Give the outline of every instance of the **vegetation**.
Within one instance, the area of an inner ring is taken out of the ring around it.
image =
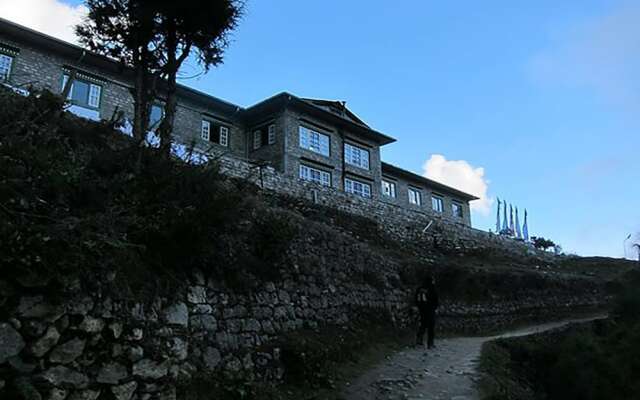
[[[229,46],[229,33],[236,27],[243,9],[243,3],[239,0],[218,0],[214,1],[198,0],[166,1],[148,0],[87,0],[89,12],[87,20],[75,30],[81,42],[96,52],[118,59],[135,70],[135,101],[134,138],[142,139],[146,131],[149,104],[157,94],[156,86],[160,86],[162,97],[166,96],[163,118],[158,129],[162,154],[169,155],[177,105],[177,83],[178,73],[186,59],[192,56],[206,70],[222,62],[224,50]]]
[[[610,400],[637,399],[640,392],[640,294],[637,289],[640,282],[640,271],[631,271],[627,275],[609,319],[571,328],[565,331],[548,333],[522,338],[502,340],[490,343],[483,349],[482,367],[487,375],[484,384],[485,398],[495,400],[511,399],[586,400]]]
[[[531,239],[533,243],[535,248],[544,250],[546,251],[547,249],[555,247],[556,245],[552,240],[546,239],[542,237],[532,237]]]
[[[4,89],[0,93],[0,123],[4,127],[0,134],[0,212],[3,222],[0,226],[0,273],[3,277],[16,278],[33,275],[56,277],[113,272],[134,292],[159,289],[147,285],[163,283],[169,287],[183,281],[183,275],[194,268],[199,268],[231,284],[242,284],[248,276],[264,275],[266,270],[279,261],[277,256],[286,253],[283,248],[297,231],[275,213],[262,211],[266,206],[247,183],[224,178],[214,164],[199,166],[157,156],[155,149],[132,147],[129,138],[114,131],[108,123],[93,123],[62,112],[63,101],[49,92],[35,92],[24,98]],[[162,279],[147,279],[152,275]],[[52,282],[51,287],[63,287]]]

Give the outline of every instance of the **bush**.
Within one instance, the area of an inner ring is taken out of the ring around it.
[[[121,281],[136,291],[146,288],[156,291],[158,282],[171,286],[184,283],[183,274],[194,268],[214,271],[224,265],[236,265],[238,255],[227,239],[233,237],[240,243],[247,241],[241,235],[254,236],[256,247],[246,251],[256,253],[255,259],[274,261],[279,249],[272,249],[270,243],[262,247],[274,229],[273,221],[247,218],[256,207],[257,199],[247,186],[225,178],[214,164],[198,166],[163,157],[154,149],[139,147],[107,123],[90,122],[63,112],[63,101],[49,92],[34,92],[28,97],[20,97],[3,88],[0,92],[0,121],[4,129],[0,132],[0,212],[4,220],[0,230],[0,273],[8,278],[31,274],[57,276],[64,275],[98,275],[108,271],[117,271]],[[249,229],[238,229],[238,221],[248,220]],[[256,227],[252,234],[247,233],[253,223]]]

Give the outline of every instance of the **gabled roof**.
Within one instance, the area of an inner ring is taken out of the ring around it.
[[[455,195],[460,198],[469,201],[477,200],[480,198],[438,182],[404,169],[382,161],[382,174],[386,173],[390,175],[404,178],[416,182],[422,183],[429,187],[446,193]]]
[[[339,127],[345,128],[352,132],[357,134],[382,146],[396,141],[396,139],[375,130],[369,127],[351,112],[342,114],[328,109],[330,104],[334,106],[337,103],[324,100],[303,99],[287,92],[282,92],[247,108],[244,112],[247,117],[251,118],[271,112],[277,109],[281,109],[287,106],[295,107],[313,116],[327,120]]]
[[[321,99],[301,98],[303,100],[327,110],[340,116],[348,119],[355,123],[360,124],[366,127],[370,127],[368,125],[346,107],[346,101],[325,100]]]

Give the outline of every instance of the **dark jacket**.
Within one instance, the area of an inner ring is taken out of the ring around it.
[[[423,285],[419,287],[416,291],[415,296],[415,302],[417,306],[421,312],[428,311],[435,311],[439,305],[439,301],[437,291],[434,284],[428,285]]]

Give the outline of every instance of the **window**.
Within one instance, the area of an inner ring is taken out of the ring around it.
[[[346,178],[344,184],[345,182],[345,192],[355,194],[367,198],[371,198],[371,185],[358,181]]]
[[[463,208],[461,204],[459,203],[453,202],[452,205],[452,213],[454,217],[463,218]]]
[[[422,205],[422,196],[420,190],[413,188],[409,188],[408,191],[409,203],[412,204],[420,206]]]
[[[315,131],[300,125],[299,130],[299,144],[301,148],[307,149],[325,156],[330,156],[330,140],[329,136]]]
[[[154,104],[150,107],[149,118],[149,128],[150,130],[154,130],[158,128],[164,115],[164,111],[162,106],[158,104]]]
[[[102,86],[98,84],[93,83],[78,76],[77,75],[72,84],[67,98],[74,105],[86,108],[98,109],[100,105]],[[63,91],[69,78],[69,74],[64,74],[63,78],[62,89]]]
[[[268,127],[268,144],[270,145],[275,144],[276,140],[276,128],[275,124],[270,124]]]
[[[382,180],[382,184],[381,188],[382,190],[382,194],[387,197],[396,198],[396,184],[392,182],[384,180]]]
[[[369,170],[369,151],[364,149],[360,147],[345,143],[344,147],[345,155],[345,161],[349,164],[365,169]]]
[[[201,139],[208,141],[210,140],[210,136],[211,126],[210,122],[206,120],[202,120],[201,133]]]
[[[271,145],[275,144],[276,138],[276,128],[275,124],[270,124],[262,127],[258,128],[253,131],[253,150],[256,150],[267,144]]]
[[[300,165],[300,171],[299,169],[300,179],[301,179],[318,183],[324,186],[331,186],[331,173],[324,171],[304,165]]]
[[[13,57],[10,56],[5,54],[0,54],[0,82],[8,81],[10,76],[13,62]]]
[[[220,125],[208,120],[202,120],[201,131],[201,139],[207,141],[213,142],[223,146],[228,147],[229,139],[229,128],[225,126]]]
[[[223,126],[219,126],[219,141],[218,143],[223,146],[228,147],[228,141],[229,131],[228,127]]]
[[[444,209],[443,204],[443,199],[440,197],[436,196],[432,196],[432,209],[438,212],[443,212]]]
[[[254,150],[259,149],[262,145],[262,132],[259,130],[255,130],[253,136],[253,148]]]

